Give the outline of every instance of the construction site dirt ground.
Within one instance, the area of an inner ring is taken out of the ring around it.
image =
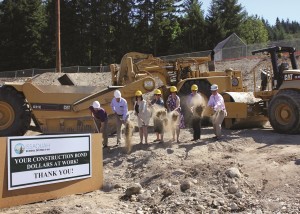
[[[72,195],[52,200],[8,208],[0,209],[0,213],[38,213],[42,214],[77,213],[93,214],[142,213],[242,213],[300,213],[300,146],[300,135],[289,135],[275,133],[270,125],[266,124],[264,128],[233,130],[223,130],[223,138],[217,141],[211,137],[214,136],[212,127],[202,127],[201,141],[193,142],[190,128],[180,130],[180,143],[172,142],[170,133],[165,134],[165,143],[152,142],[156,139],[155,133],[149,132],[149,144],[139,144],[139,137],[138,132],[134,132],[132,139],[132,150],[128,155],[126,151],[124,141],[120,147],[115,147],[116,141],[116,135],[109,136],[109,148],[105,148],[103,152],[104,176],[104,185],[103,189],[83,194]],[[223,69],[229,67],[243,71],[246,85],[252,86],[249,75],[251,68],[257,64],[259,60],[251,60],[246,59],[216,65]],[[29,131],[25,135],[36,135],[35,131]],[[105,78],[111,78],[108,74]]]

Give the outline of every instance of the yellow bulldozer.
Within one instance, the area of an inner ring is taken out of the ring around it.
[[[128,109],[133,111],[133,105],[135,98],[135,91],[140,90],[144,93],[148,93],[152,91],[156,88],[162,89],[165,100],[169,92],[169,87],[175,85],[178,89],[178,93],[182,100],[182,108],[185,113],[185,99],[190,92],[190,88],[194,84],[198,85],[199,90],[206,103],[210,95],[210,86],[213,84],[219,84],[219,90],[223,95],[228,114],[224,121],[226,128],[238,128],[245,124],[247,127],[254,126],[261,126],[268,120],[265,100],[261,97],[256,97],[243,86],[242,75],[241,71],[229,69],[222,71],[214,71],[214,63],[210,56],[200,57],[184,57],[171,60],[163,60],[150,54],[145,54],[134,52],[124,54],[120,64],[114,64],[110,65],[112,85],[104,89],[103,87],[77,86],[73,84],[67,74],[62,76],[59,81],[62,85],[36,85],[32,80],[36,77],[31,78],[24,82],[6,82],[0,89],[0,136],[4,136],[23,135],[29,128],[32,120],[42,133],[75,133],[94,132],[96,129],[88,108],[94,100],[98,100],[103,108],[111,115],[110,103],[115,89],[119,89],[128,103]],[[210,109],[206,108],[203,114],[204,118],[209,118],[212,113]]]

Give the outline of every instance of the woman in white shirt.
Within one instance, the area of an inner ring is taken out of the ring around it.
[[[143,137],[145,138],[145,142],[147,145],[148,141],[148,127],[151,116],[151,112],[147,105],[146,99],[145,101],[142,96],[142,92],[139,90],[135,92],[136,100],[134,106],[135,115],[136,115],[138,119],[138,123],[140,138],[140,144],[144,143],[143,142]]]

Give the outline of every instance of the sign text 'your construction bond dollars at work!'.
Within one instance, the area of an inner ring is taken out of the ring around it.
[[[62,135],[27,137],[12,137],[8,138],[8,189],[10,190],[41,185],[91,177],[91,134],[82,134],[80,135]]]

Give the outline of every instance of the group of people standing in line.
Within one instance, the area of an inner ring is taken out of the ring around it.
[[[148,127],[150,122],[152,109],[150,108],[158,108],[163,109],[167,108],[167,112],[176,114],[176,121],[173,125],[172,132],[173,141],[179,142],[180,129],[185,128],[185,124],[180,102],[180,98],[177,94],[177,88],[174,86],[170,86],[170,95],[169,95],[165,105],[162,95],[161,90],[157,89],[154,92],[154,96],[150,103],[145,100],[141,91],[139,90],[135,92],[135,98],[134,111],[137,118],[137,122],[139,129],[140,143],[148,143]],[[224,119],[227,114],[223,97],[218,92],[218,85],[214,84],[211,87],[211,95],[207,104],[214,111],[214,115],[212,117],[212,122],[216,139],[221,139],[221,126]],[[111,102],[110,106],[115,115],[116,120],[117,138],[117,146],[119,146],[121,142],[121,130],[122,124],[125,124],[129,119],[128,107],[127,102],[121,95],[120,90],[114,90],[114,97]],[[98,101],[94,101],[89,108],[94,119],[95,125],[97,127],[97,131],[103,133],[103,146],[108,147],[108,135],[107,131],[108,123],[108,116],[105,110],[103,109]],[[191,92],[188,97],[187,104],[190,110],[190,113],[195,115],[197,105],[201,103],[202,98],[198,91],[198,86],[195,84],[191,86]],[[154,126],[154,130],[156,134],[156,138],[153,142],[164,142],[164,130],[162,121],[157,117],[155,116],[153,120]],[[193,117],[191,122],[193,130],[193,137],[192,141],[196,141],[200,139],[201,135],[201,116]]]

